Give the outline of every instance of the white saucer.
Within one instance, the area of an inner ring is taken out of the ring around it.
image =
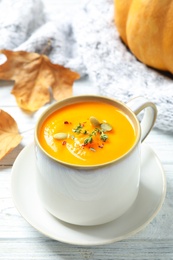
[[[23,149],[23,150],[19,155],[14,164],[12,170],[12,194],[16,207],[22,216],[36,229],[45,235],[53,239],[70,244],[90,246],[88,245],[99,245],[111,243],[124,239],[133,235],[143,229],[156,215],[160,209],[164,200],[166,191],[166,185],[165,176],[160,162],[151,148],[147,145],[142,144],[142,154],[141,177],[138,197],[132,207],[120,218],[109,223],[101,225],[89,227],[85,227],[68,224],[57,219],[47,212],[43,207],[36,190],[35,177],[36,169],[34,155],[34,145],[32,144]]]

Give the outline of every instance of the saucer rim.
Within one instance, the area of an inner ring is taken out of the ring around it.
[[[138,233],[144,229],[156,216],[162,207],[163,204],[165,199],[167,186],[166,182],[166,178],[163,167],[160,160],[150,145],[146,144],[142,144],[142,149],[146,149],[146,148],[150,150],[157,161],[158,168],[159,166],[160,168],[160,173],[162,177],[162,191],[160,199],[156,208],[149,218],[141,225],[133,230],[126,233],[126,234],[119,236],[117,236],[113,239],[105,239],[100,242],[99,241],[92,243],[81,242],[81,243],[73,241],[67,239],[63,239],[60,237],[55,236],[37,227],[23,211],[19,206],[15,198],[13,185],[14,183],[14,176],[17,166],[16,167],[17,164],[20,160],[23,155],[24,152],[26,152],[34,146],[34,143],[32,142],[23,149],[18,156],[15,161],[12,168],[11,181],[11,189],[12,197],[14,204],[16,208],[20,214],[34,229],[38,231],[45,236],[57,241],[62,242],[68,244],[80,246],[91,246],[104,245],[113,243],[124,240]],[[67,225],[73,226],[77,227],[76,226],[76,225],[65,223],[62,221],[57,219],[57,221],[63,224],[63,223]],[[101,229],[102,227],[103,226],[107,224],[107,223],[106,224],[98,225]],[[53,217],[50,213],[46,212],[47,213],[52,217]],[[110,222],[114,222],[116,220],[114,220]],[[41,205],[41,202],[39,198],[39,200]],[[36,195],[39,197],[38,194]],[[78,227],[80,228],[80,226],[77,226]],[[43,205],[42,208],[44,208]],[[44,211],[46,211],[45,208]]]

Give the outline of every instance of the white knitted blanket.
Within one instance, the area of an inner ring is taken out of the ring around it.
[[[7,0],[0,0],[0,49],[4,49],[23,50],[40,53],[48,46],[46,53],[53,62],[61,64],[74,70],[79,72],[82,76],[86,74],[90,77],[94,84],[99,87],[100,95],[110,96],[125,102],[135,96],[142,95],[148,98],[155,103],[158,109],[158,116],[155,127],[165,131],[173,132],[173,82],[171,76],[166,76],[161,73],[149,68],[137,61],[135,57],[131,54],[123,44],[120,39],[113,21],[113,0],[96,0],[88,1],[74,12],[64,13],[59,14],[54,6],[45,9],[46,0]],[[8,9],[8,16],[6,11]]]

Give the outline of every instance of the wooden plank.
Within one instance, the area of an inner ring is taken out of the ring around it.
[[[124,241],[120,242],[110,245],[94,247],[78,247],[61,243],[55,241],[47,240],[41,240],[35,239],[33,240],[29,239],[24,241],[16,239],[18,240],[1,240],[1,247],[2,247],[0,259],[7,260],[18,260],[22,259],[25,260],[29,259],[40,260],[60,260],[64,259],[69,260],[74,259],[85,260],[83,259],[102,260],[116,260],[114,259],[122,260],[126,259],[131,260],[136,260],[138,259],[143,260],[147,259],[154,260],[173,260],[172,249],[172,242],[168,240],[158,240],[156,243],[153,239],[133,241],[133,240]]]

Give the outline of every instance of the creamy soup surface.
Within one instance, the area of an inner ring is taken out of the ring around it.
[[[82,103],[73,104],[60,109],[54,112],[46,118],[40,129],[39,138],[40,143],[44,150],[53,157],[63,162],[75,165],[94,165],[106,163],[120,157],[128,151],[134,144],[136,137],[136,132],[129,118],[119,109],[109,104],[98,102],[84,102]],[[99,122],[99,124],[95,123]]]

